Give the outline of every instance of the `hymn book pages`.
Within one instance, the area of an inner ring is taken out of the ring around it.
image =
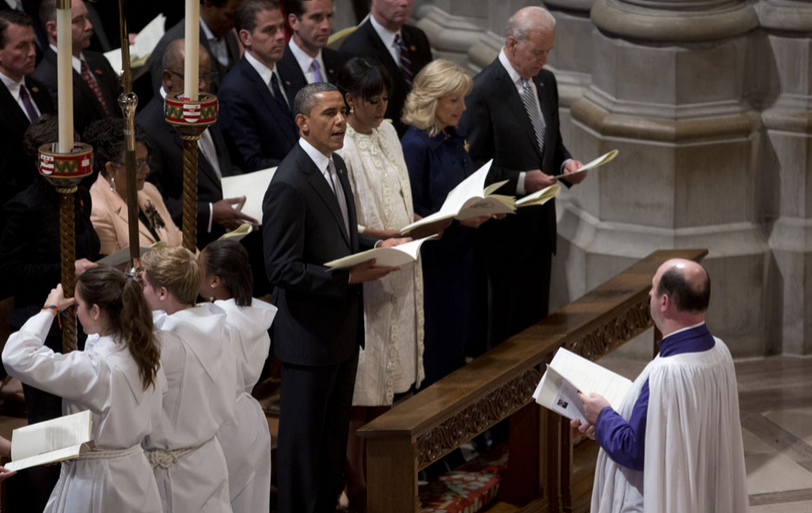
[[[618,410],[625,395],[632,386],[632,381],[598,365],[561,347],[556,354],[542,378],[533,395],[537,403],[567,418],[586,421],[582,403],[577,394],[579,392],[584,394],[597,393],[605,397],[614,410]]]
[[[97,263],[102,265],[113,266],[117,266],[130,261],[129,245],[119,250],[112,254],[98,260]],[[147,247],[140,247],[140,255],[142,256],[147,253],[156,248],[163,247],[167,245],[165,241],[159,241]]]
[[[221,183],[223,194],[223,198],[227,199],[245,196],[246,200],[240,211],[244,214],[258,220],[259,224],[262,225],[262,206],[265,194],[277,168],[275,167],[263,170],[232,176],[227,176],[222,178]]]
[[[560,184],[557,183],[528,195],[519,200],[516,201],[516,207],[525,207],[530,206],[543,205],[547,202],[560,194],[561,188]]]
[[[157,45],[164,35],[166,16],[162,14],[159,14],[137,34],[134,44],[130,45],[130,63],[132,68],[134,68],[145,65]],[[123,68],[121,49],[119,48],[104,53],[105,57],[117,73],[120,73]]]
[[[439,238],[436,234],[422,239],[412,241],[392,248],[377,248],[358,253],[339,259],[325,263],[324,265],[332,270],[344,270],[349,269],[361,263],[374,259],[376,260],[375,267],[398,267],[417,260],[420,252],[421,245],[426,241]]]
[[[604,165],[613,160],[618,155],[619,151],[615,149],[597,158],[582,166],[579,170],[574,173],[570,173],[570,175],[585,172],[591,169],[594,169]],[[553,176],[553,178],[557,179],[564,178],[569,175],[565,173]]]
[[[447,196],[440,210],[435,213],[402,228],[400,233],[405,234],[416,228],[440,221],[453,218],[459,220],[463,220],[475,217],[516,212],[515,198],[510,196],[494,194],[494,192],[508,182],[504,181],[485,186],[486,180],[493,161],[491,160],[455,187]]]
[[[13,461],[5,465],[7,469],[17,471],[31,467],[75,458],[92,449],[91,433],[92,423],[91,411],[87,410],[76,414],[65,416],[13,430],[11,445],[11,455]]]

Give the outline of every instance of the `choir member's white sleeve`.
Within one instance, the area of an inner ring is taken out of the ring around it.
[[[10,375],[25,383],[68,400],[79,401],[98,412],[106,409],[105,400],[109,383],[108,368],[101,364],[99,356],[93,353],[74,351],[68,354],[57,353],[43,345],[55,317],[51,312],[43,311],[29,319],[20,330],[9,337],[2,354],[3,364]]]

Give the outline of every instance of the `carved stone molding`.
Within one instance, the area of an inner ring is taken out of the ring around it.
[[[565,343],[564,347],[572,352],[590,360],[597,360],[651,327],[653,323],[650,315],[648,295],[643,299],[620,314],[581,338],[570,342]]]
[[[534,367],[507,384],[497,389],[479,401],[418,438],[416,445],[418,468],[423,468],[493,425],[506,418],[532,400],[532,395],[542,375]]]

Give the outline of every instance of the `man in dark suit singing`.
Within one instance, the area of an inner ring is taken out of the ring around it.
[[[217,93],[222,80],[240,58],[239,44],[233,32],[235,13],[241,0],[200,0],[200,23],[199,40],[212,59],[212,70],[215,75],[210,85],[211,93]],[[185,38],[185,20],[181,20],[165,32],[148,60],[153,89],[156,95],[162,85],[163,57],[167,47],[172,41]]]
[[[332,30],[333,0],[283,0],[284,11],[287,16],[289,25],[293,33],[282,58],[277,64],[287,81],[286,87],[290,97],[294,99],[297,92],[306,84],[323,81],[335,84],[335,74],[351,56],[325,47]]]
[[[278,453],[279,513],[309,513],[334,511],[341,490],[350,412],[359,350],[364,341],[362,290],[361,283],[378,279],[399,268],[373,267],[374,261],[365,262],[346,271],[329,272],[323,263],[380,245],[390,247],[411,239],[390,239],[380,242],[358,233],[354,201],[344,162],[334,151],[342,148],[346,125],[344,100],[338,89],[326,82],[306,85],[296,96],[294,109],[301,136],[297,144],[279,166],[265,195],[263,206],[263,228],[266,270],[274,291],[273,302],[279,309],[273,328],[273,348],[282,363],[282,381]]]
[[[92,122],[109,116],[122,117],[117,101],[121,88],[117,73],[112,68],[107,60],[102,54],[86,50],[90,44],[94,29],[88,18],[88,12],[83,0],[73,0],[71,10],[72,24],[73,109],[75,130],[81,134]],[[57,104],[58,85],[57,72],[57,48],[56,5],[55,0],[43,0],[40,9],[40,20],[44,25],[49,41],[49,48],[45,49],[43,59],[37,67],[33,76],[49,90],[55,105]]]
[[[183,167],[183,142],[178,131],[165,121],[164,100],[167,94],[183,93],[184,87],[184,39],[178,39],[169,44],[164,54],[163,84],[159,92],[137,116],[136,121],[150,136],[155,149],[150,155],[150,174],[148,179],[159,187],[167,207],[176,225],[182,227]],[[198,142],[199,150],[198,164],[197,241],[198,247],[202,248],[220,236],[227,230],[233,230],[246,221],[258,227],[257,221],[232,207],[244,202],[245,198],[223,198],[221,178],[239,173],[232,164],[220,127],[215,123],[205,131]],[[208,92],[212,68],[210,58],[201,45],[199,56],[200,91]]]
[[[507,23],[505,44],[498,57],[475,77],[473,91],[466,100],[467,110],[462,120],[467,129],[471,157],[478,166],[494,158],[488,182],[509,181],[499,191],[504,194],[524,196],[556,183],[552,176],[577,171],[583,164],[572,159],[561,138],[559,127],[557,84],[553,73],[543,69],[555,38],[555,20],[548,11],[540,7],[526,7],[514,14]],[[479,231],[480,251],[487,265],[489,292],[488,339],[490,346],[496,345],[547,316],[552,254],[556,247],[556,218],[554,200],[542,206],[524,208],[500,223],[485,224]],[[584,172],[562,180],[566,186],[579,183],[586,177]]]
[[[293,97],[286,88],[286,78],[277,65],[285,50],[284,20],[278,0],[244,0],[238,9],[235,24],[246,52],[223,82],[218,96],[220,103],[220,120],[229,143],[241,159],[238,166],[247,171],[266,169],[278,165],[296,143],[298,131],[291,112]]]
[[[31,183],[36,175],[37,171],[31,158],[25,155],[23,149],[23,136],[29,125],[39,119],[40,115],[52,113],[54,109],[49,93],[44,86],[28,76],[34,72],[36,49],[35,38],[31,18],[22,12],[14,10],[1,10],[0,15],[0,182],[3,186],[0,195],[0,207]]]
[[[412,88],[413,79],[425,65],[432,61],[431,47],[425,34],[421,29],[405,24],[411,14],[414,0],[372,0],[370,16],[342,43],[341,50],[355,57],[367,57],[377,59],[386,69],[393,81],[393,86],[389,94],[389,101],[385,116],[391,120],[401,138],[407,127],[400,121],[406,97]]]

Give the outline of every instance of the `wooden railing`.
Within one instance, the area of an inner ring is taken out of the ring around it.
[[[591,360],[599,359],[652,326],[649,310],[649,292],[653,275],[662,263],[671,258],[683,258],[700,261],[708,250],[671,250],[655,252],[582,297],[404,402],[358,430],[367,443],[368,513],[414,513],[420,511],[417,472],[505,418],[510,417],[509,466],[498,496],[507,511],[538,512],[587,511],[597,448],[592,442],[573,448],[568,420],[539,407],[532,401],[532,394],[541,377],[541,370],[559,348],[564,347]]]

